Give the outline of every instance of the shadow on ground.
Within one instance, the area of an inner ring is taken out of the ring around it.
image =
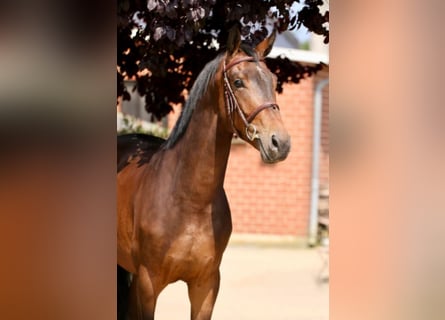
[[[329,320],[329,284],[327,276],[326,257],[320,248],[304,249],[297,249],[248,245],[232,245],[226,249],[221,267],[221,285],[212,320],[271,320]],[[164,289],[159,298],[156,313],[157,319],[165,319],[172,320],[189,319],[190,309],[185,282],[178,282]]]

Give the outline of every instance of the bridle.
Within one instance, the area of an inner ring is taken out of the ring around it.
[[[279,106],[273,102],[266,102],[257,107],[250,115],[246,116],[243,111],[240,107],[238,103],[235,95],[232,89],[227,75],[227,71],[234,66],[242,62],[249,61],[257,61],[252,57],[245,57],[238,59],[231,62],[226,66],[225,59],[224,62],[223,74],[224,82],[224,92],[226,103],[228,116],[233,130],[233,134],[240,136],[239,133],[234,124],[234,119],[233,114],[235,110],[236,110],[245,125],[245,129],[247,138],[252,141],[257,138],[259,138],[257,130],[255,126],[251,123],[258,114],[262,111],[269,108],[278,109],[279,111]]]

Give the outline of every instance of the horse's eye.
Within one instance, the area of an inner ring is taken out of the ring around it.
[[[240,88],[244,86],[243,81],[240,79],[236,79],[234,82],[235,87]]]

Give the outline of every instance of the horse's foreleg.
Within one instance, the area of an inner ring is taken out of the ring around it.
[[[187,283],[188,287],[188,291],[191,304],[191,320],[207,320],[211,319],[213,308],[215,303],[219,288],[220,279],[220,275],[219,271],[215,272],[215,273],[204,279],[198,279],[195,281]]]
[[[150,277],[148,271],[144,268],[140,268],[137,276],[135,276],[132,283],[130,299],[130,307],[128,316],[128,320],[153,320],[157,298],[161,290],[156,284]]]

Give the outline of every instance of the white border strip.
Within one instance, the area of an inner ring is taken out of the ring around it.
[[[278,47],[274,47],[268,56],[268,57],[275,58],[281,56],[286,57],[291,60],[306,63],[317,64],[320,62],[327,64],[329,64],[329,55],[327,54],[311,51],[295,49],[290,48]]]

